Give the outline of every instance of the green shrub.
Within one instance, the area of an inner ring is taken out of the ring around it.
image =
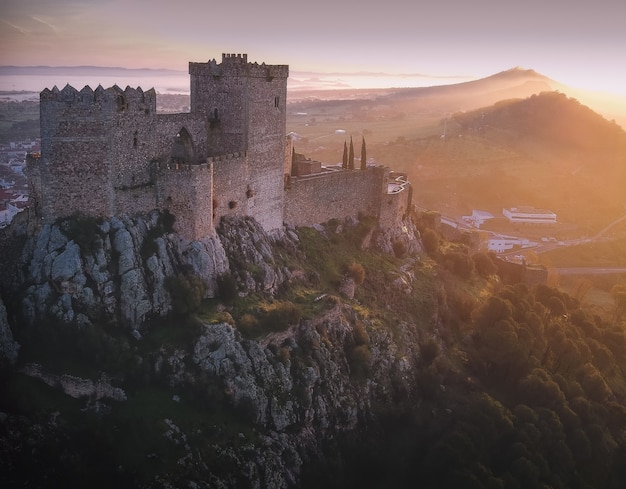
[[[94,242],[100,235],[99,222],[96,218],[76,213],[60,223],[60,227],[69,240],[73,240],[79,247],[83,251],[87,251],[91,250]]]
[[[453,251],[446,254],[444,260],[445,266],[460,278],[468,279],[472,276],[474,269],[474,262],[469,256],[464,253],[456,251]]]
[[[438,343],[432,338],[428,338],[427,340],[423,342],[419,345],[421,357],[423,362],[425,366],[430,366],[440,353],[440,348]]]
[[[259,324],[258,318],[251,314],[247,313],[242,316],[237,322],[237,328],[244,336],[249,337],[253,337],[258,330]]]
[[[174,231],[173,227],[176,220],[175,216],[169,212],[166,208],[162,213],[160,213],[158,218],[157,225],[162,228],[165,233],[171,233]]]
[[[253,313],[246,313],[239,317],[237,321],[237,327],[243,335],[249,338],[258,337],[271,332],[277,332],[284,331],[293,325],[298,324],[302,316],[302,311],[299,305],[286,301],[277,301],[270,303],[261,303]]]
[[[167,277],[166,282],[166,286],[171,297],[172,301],[172,308],[175,313],[181,315],[188,315],[198,310],[199,306],[207,291],[207,287],[204,281],[200,278],[194,275],[184,275],[180,274]]]
[[[358,263],[351,263],[347,268],[346,273],[348,277],[354,279],[355,284],[359,285],[363,283],[365,279],[365,271],[362,265]]]
[[[286,302],[279,301],[266,305],[261,308],[261,318],[262,326],[264,331],[283,331],[292,325],[298,324],[301,318],[302,314],[301,308],[297,305],[291,302]]]
[[[175,216],[171,214],[168,210],[166,210],[159,214],[156,225],[148,230],[143,240],[141,250],[140,252],[143,259],[145,260],[158,252],[158,247],[155,240],[167,233],[173,232],[173,225],[175,221]]]
[[[371,368],[371,353],[369,345],[362,344],[360,345],[356,345],[350,348],[347,354],[347,358],[350,366],[351,374],[358,379],[364,379],[369,375]]]
[[[232,303],[238,296],[238,289],[236,279],[232,275],[228,274],[223,274],[217,277],[217,284],[219,297],[223,302],[228,303]]]
[[[353,337],[355,345],[370,345],[370,338],[364,325],[362,321],[357,321],[353,326]]]
[[[473,255],[472,258],[476,270],[479,275],[484,278],[487,278],[492,275],[497,273],[498,270],[496,265],[488,253],[481,252]]]
[[[435,254],[439,249],[440,239],[437,233],[431,229],[426,229],[421,235],[421,240],[425,250],[429,255]]]

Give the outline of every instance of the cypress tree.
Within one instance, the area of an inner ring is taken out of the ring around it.
[[[346,141],[344,141],[343,158],[342,163],[342,167],[343,169],[347,169],[348,167],[348,154],[347,145]]]
[[[361,158],[361,170],[366,170],[367,166],[366,146],[366,145],[364,137],[362,139]]]
[[[349,150],[348,163],[348,169],[350,170],[354,170],[354,150],[352,137],[351,137]]]

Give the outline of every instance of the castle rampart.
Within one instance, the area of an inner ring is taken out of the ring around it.
[[[391,223],[409,207],[410,192],[387,193],[388,169],[375,167],[362,171],[337,171],[290,179],[292,146],[286,137],[286,91],[288,66],[249,63],[246,55],[224,54],[221,62],[190,63],[191,112],[178,114],[157,114],[155,91],[119,86],[76,89],[70,86],[42,90],[40,97],[41,125],[41,158],[29,160],[28,168],[36,214],[45,223],[77,213],[100,218],[129,213],[146,213],[155,209],[168,210],[175,218],[174,229],[189,240],[211,235],[222,216],[253,216],[267,231],[283,227],[283,222],[298,225],[310,225],[334,218],[356,217],[361,214],[378,216],[382,223]]]
[[[115,86],[105,89],[100,85],[94,90],[87,86],[79,91],[69,85],[60,90],[56,87],[43,90],[40,95],[42,158],[29,165],[37,211],[45,223],[77,212],[98,217],[107,217],[122,213],[169,209],[176,217],[175,230],[192,239],[213,233],[214,217],[235,213],[252,215],[268,230],[282,226],[287,65],[276,66],[247,62],[247,55],[223,54],[222,62],[190,63],[191,87],[191,112],[182,114],[156,114],[156,91]],[[214,208],[214,202],[226,202],[226,206]],[[223,193],[216,198],[214,188]]]
[[[383,167],[370,167],[364,171],[357,170],[351,171],[340,170],[320,173],[315,175],[292,178],[285,191],[285,221],[297,226],[309,226],[315,224],[322,223],[334,218],[341,219],[351,217],[357,218],[360,214],[379,217],[381,199],[386,193],[386,174],[388,170]]]

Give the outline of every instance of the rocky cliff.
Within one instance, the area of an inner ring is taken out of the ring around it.
[[[438,315],[432,308],[422,323],[390,315],[395,323],[386,325],[377,311],[352,298],[360,280],[349,275],[325,285],[323,273],[306,265],[308,257],[298,229],[288,229],[269,237],[253,219],[223,220],[216,236],[191,243],[168,231],[167,217],[155,213],[145,217],[119,217],[100,222],[75,218],[42,227],[38,233],[26,235],[16,261],[5,265],[2,294],[12,301],[8,322],[0,310],[3,358],[15,368],[5,387],[15,400],[4,405],[2,450],[8,454],[6,472],[16,478],[28,467],[36,481],[50,460],[26,462],[19,455],[42,446],[59,446],[46,480],[62,483],[78,474],[87,480],[86,466],[95,474],[118,467],[108,482],[122,481],[140,487],[297,487],[304,467],[324,457],[340,437],[375,423],[381,406],[415,403],[419,397],[416,378],[424,323],[435,328]],[[357,231],[358,221],[332,229],[319,226],[314,239],[339,249],[342,233],[351,233],[360,249],[372,242],[389,253],[416,249],[416,232],[408,222],[404,228],[382,236],[374,227]],[[389,294],[410,302],[417,294],[431,296],[436,304],[435,292],[414,287],[421,261],[409,252],[403,261],[389,257],[394,268],[387,272]],[[176,314],[176,301],[199,291],[177,289],[192,282],[205,298],[212,298],[196,316]],[[28,423],[18,414],[38,395],[53,396],[54,414],[31,409]],[[101,451],[112,450],[105,456],[93,455],[75,425],[88,425]],[[18,359],[9,324],[27,350]],[[352,292],[342,297],[339,291],[346,278],[352,281]],[[118,447],[125,445],[132,447],[132,455]],[[228,283],[235,293],[227,298]]]

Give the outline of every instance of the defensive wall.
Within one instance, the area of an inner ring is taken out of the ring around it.
[[[284,169],[286,110],[286,82],[289,66],[248,63],[246,55],[222,54],[222,62],[190,63],[191,113],[156,114],[156,94],[153,89],[144,92],[141,88],[98,87],[94,90],[87,86],[80,91],[68,85],[61,90],[56,87],[42,91],[40,97],[42,148],[40,158],[30,158],[28,166],[37,216],[45,223],[77,213],[100,217],[167,209],[176,215],[175,230],[191,240],[214,233],[214,225],[222,215],[237,213],[254,216],[267,231],[283,225]]]
[[[189,240],[209,236],[224,215],[252,216],[268,231],[281,228],[284,222],[296,225],[310,225],[336,218],[356,217],[360,214],[377,216],[383,228],[397,224],[410,207],[411,194],[408,182],[402,182],[385,167],[370,167],[365,170],[321,171],[321,165],[310,166],[308,176],[293,174],[293,142],[286,135],[286,85],[289,66],[248,63],[247,55],[222,54],[222,62],[189,63],[191,94],[191,113],[157,114],[155,91],[114,86],[107,89],[99,86],[94,90],[87,86],[80,91],[68,85],[61,90],[56,87],[42,91],[40,95],[41,127],[41,157],[29,157],[27,167],[36,217],[42,222],[48,222],[77,213],[98,217],[166,210],[175,216],[174,230]]]
[[[341,219],[351,217],[356,217],[360,214],[378,217],[382,199],[386,194],[386,174],[388,170],[383,167],[370,167],[366,170],[344,170],[330,171],[299,177],[292,177],[285,189],[285,222],[298,226],[309,226],[315,224],[322,223],[334,218]]]

